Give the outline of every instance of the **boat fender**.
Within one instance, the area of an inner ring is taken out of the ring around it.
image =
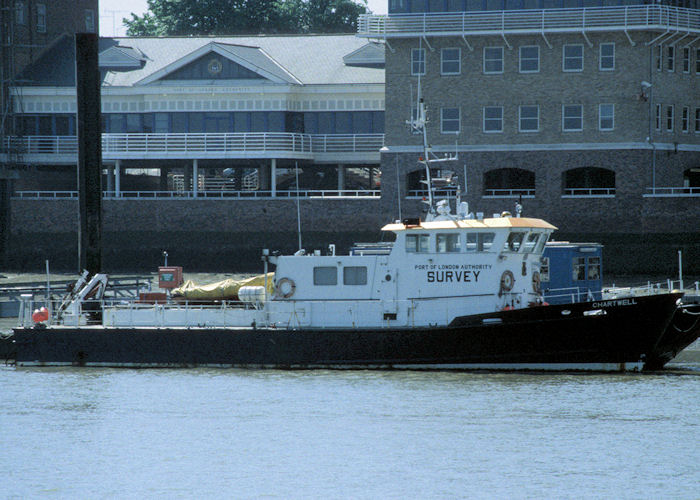
[[[277,281],[275,289],[277,296],[284,299],[290,298],[295,292],[295,283],[292,279],[284,277]]]
[[[535,271],[532,276],[532,287],[534,292],[539,294],[541,291],[541,278],[539,272]]]
[[[513,274],[510,270],[506,270],[502,274],[500,282],[500,293],[499,295],[505,292],[509,292],[513,289],[515,279]]]

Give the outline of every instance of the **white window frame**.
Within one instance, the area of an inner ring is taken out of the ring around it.
[[[519,105],[519,111],[518,124],[519,132],[526,133],[535,133],[540,131],[540,121],[539,116],[540,114],[539,105]],[[530,117],[524,118],[527,120],[536,120],[537,124],[537,129],[522,129],[522,122],[523,118],[522,113],[522,109],[526,107],[529,108],[535,108],[537,113],[535,118]]]
[[[666,110],[666,131],[669,132],[673,132],[674,129],[675,115],[674,105],[667,105]]]
[[[688,47],[684,47],[682,52],[683,56],[682,63],[682,72],[686,74],[690,74],[690,48]]]
[[[483,48],[483,74],[502,74],[504,67],[504,53],[503,46],[491,46]],[[489,62],[496,61],[497,59],[500,63],[500,70],[496,71],[487,71],[487,63]],[[496,59],[491,58],[487,58],[487,52],[492,50],[497,50],[499,53],[499,57]]]
[[[689,131],[689,115],[690,109],[687,105],[682,108],[682,130],[681,128],[682,133],[686,133],[686,135]]]
[[[444,107],[440,109],[440,125],[442,134],[449,134],[456,135],[461,132],[461,111],[459,107],[452,107],[448,108]],[[457,130],[445,130],[445,121],[454,122],[456,118],[445,118],[443,113],[447,110],[457,110],[457,116],[456,120],[457,124]]]
[[[504,114],[503,110],[503,106],[484,106],[482,109],[482,132],[489,134],[502,133],[503,131]],[[492,110],[500,110],[500,118],[487,118],[487,109]],[[495,130],[487,130],[486,123],[489,122],[495,122],[499,123],[499,128]]]
[[[562,132],[579,132],[583,130],[583,105],[579,104],[563,104],[562,107]],[[567,115],[567,108],[578,108],[580,111],[580,128],[566,128],[566,120],[568,119],[579,118],[575,116],[573,117]]]
[[[86,31],[93,33],[96,31],[95,14],[94,10],[90,9],[85,9],[84,12],[85,23]]]
[[[614,42],[607,42],[605,43],[601,43],[599,47],[599,71],[615,71],[615,64],[616,48]],[[612,47],[612,56],[603,56],[603,47]],[[603,61],[610,58],[612,59],[612,67],[604,67]]]
[[[700,134],[700,107],[696,107],[695,110],[695,122],[694,131],[696,134]]]
[[[44,33],[46,32],[46,23],[47,19],[46,12],[46,4],[40,3],[36,5],[36,28],[37,32]]]
[[[461,75],[461,49],[457,47],[447,47],[442,49],[441,50],[441,75]],[[456,72],[446,71],[444,69],[445,62],[450,63],[455,63],[456,61],[457,67]],[[457,51],[457,59],[445,59],[445,51]]]
[[[661,128],[661,113],[662,105],[660,104],[656,104],[655,115],[655,130],[660,132]]]
[[[519,47],[519,73],[540,73],[540,49],[539,45],[528,45]],[[536,59],[531,57],[523,58],[523,49],[536,49]],[[537,69],[523,69],[523,61],[533,61],[536,60]]]
[[[584,69],[584,44],[565,44],[562,48],[562,72],[582,72]],[[572,57],[571,55],[567,55],[567,49],[576,47],[580,48],[581,53],[580,57]],[[567,61],[576,60],[580,60],[580,68],[567,69]]]
[[[666,68],[667,72],[674,72],[675,68],[675,46],[669,44],[666,51]]]
[[[411,66],[410,70],[412,76],[425,75],[426,73],[426,48],[411,48],[411,60],[410,62]],[[417,66],[417,72],[416,69],[416,64]]]
[[[599,131],[610,131],[614,130],[615,115],[615,111],[614,104],[610,103],[603,103],[599,105]],[[609,106],[612,112],[610,116],[603,116],[603,108]],[[603,119],[611,121],[611,127],[603,127]]]

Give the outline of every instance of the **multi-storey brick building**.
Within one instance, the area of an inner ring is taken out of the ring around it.
[[[386,147],[382,154],[383,199],[386,209],[397,205],[396,196],[420,195],[422,174],[416,161],[421,140],[404,125],[414,105],[419,81],[432,123],[429,140],[435,153],[459,152],[459,160],[451,167],[461,178],[466,170],[468,199],[473,209],[487,213],[499,212],[522,197],[525,213],[546,218],[566,233],[588,233],[609,242],[622,233],[648,239],[651,233],[695,233],[695,252],[700,231],[700,5],[696,0],[635,5],[643,2],[540,0],[390,0],[388,16],[363,16],[358,35],[386,40]]]

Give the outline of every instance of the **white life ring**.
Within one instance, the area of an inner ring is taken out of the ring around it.
[[[515,280],[513,273],[509,270],[507,270],[502,273],[500,284],[501,292],[510,292],[513,288]]]
[[[295,292],[295,283],[292,279],[284,277],[278,280],[275,287],[276,295],[281,298],[286,299],[291,297]]]

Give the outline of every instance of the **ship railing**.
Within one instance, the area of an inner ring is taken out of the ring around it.
[[[502,35],[539,33],[543,34],[558,33],[608,31],[663,30],[669,32],[700,33],[700,14],[699,10],[666,5],[641,5],[570,8],[528,9],[485,11],[395,14],[385,15],[362,14],[358,19],[358,36],[372,38],[396,38],[422,36]]]
[[[628,286],[617,286],[613,283],[612,287],[606,287],[602,290],[604,298],[617,298],[641,296],[662,294],[680,291],[687,294],[689,293],[695,295],[700,294],[700,281],[693,282],[688,288],[682,280],[677,280],[667,279],[666,281],[656,282],[649,281],[645,284],[641,284]]]
[[[545,289],[545,294],[547,299],[557,303],[574,303],[598,300],[602,299],[602,292],[596,291],[581,287],[564,287],[562,288]]]
[[[190,199],[294,199],[298,198],[307,199],[377,199],[381,197],[381,189],[351,190],[278,190],[274,191],[268,190],[222,190],[174,191],[103,191],[103,199],[146,199],[150,200],[169,199],[185,200]],[[48,200],[78,199],[78,191],[15,191],[11,197],[21,199]]]
[[[689,187],[647,187],[644,197],[700,197],[700,186],[691,186]]]

